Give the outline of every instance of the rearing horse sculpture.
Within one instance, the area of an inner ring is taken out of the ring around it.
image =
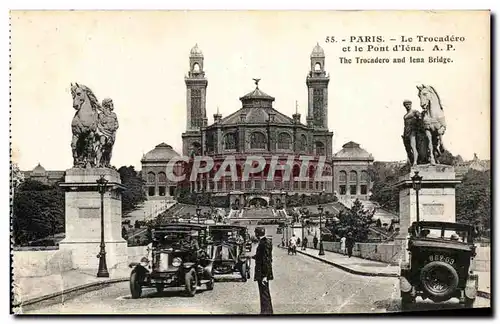
[[[71,145],[74,162],[74,167],[81,168],[92,167],[96,167],[96,151],[99,144],[99,137],[97,133],[98,115],[98,109],[100,109],[100,105],[96,97],[90,89],[86,85],[71,84],[71,92],[73,99],[73,107],[76,111],[71,124],[72,132],[73,135]]]
[[[422,117],[423,126],[426,133],[429,159],[430,164],[436,164],[436,160],[445,150],[443,143],[443,136],[446,130],[446,125],[444,111],[438,94],[432,86],[421,85],[416,87],[419,91],[418,95],[420,99],[420,105],[423,110]]]

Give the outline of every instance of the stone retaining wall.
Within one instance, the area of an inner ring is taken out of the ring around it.
[[[67,271],[72,270],[72,255],[71,251],[65,250],[48,250],[44,251],[13,251],[12,253],[13,257],[12,264],[14,275],[21,277],[37,277],[46,276]]]
[[[379,243],[356,243],[353,252],[353,256],[360,257],[366,259],[388,263],[395,265],[399,265],[399,258],[400,252],[398,246],[392,243],[383,244]],[[474,261],[473,268],[474,271],[490,272],[490,267],[491,263],[490,258],[490,247],[485,247],[477,246],[477,254]],[[330,251],[340,253],[340,242],[323,242],[324,251]],[[309,240],[308,246],[312,248],[312,240]]]

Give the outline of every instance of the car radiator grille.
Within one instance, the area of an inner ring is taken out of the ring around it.
[[[167,253],[158,253],[156,257],[156,270],[160,272],[168,271],[169,267],[170,255]]]

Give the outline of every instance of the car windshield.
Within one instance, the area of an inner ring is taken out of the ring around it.
[[[458,242],[467,242],[467,232],[461,232],[454,229],[448,229],[440,227],[419,226],[419,232],[417,236],[421,238],[438,239],[453,241]]]
[[[245,239],[246,235],[246,229],[236,228],[215,228],[210,231],[211,236],[214,241],[224,241],[237,240],[238,238],[243,239]]]
[[[166,245],[171,245],[182,242],[187,242],[191,240],[191,232],[185,231],[158,231],[157,233],[156,231],[154,236],[156,241],[161,245],[165,246]]]

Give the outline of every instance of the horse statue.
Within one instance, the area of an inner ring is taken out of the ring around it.
[[[74,168],[110,167],[109,163],[111,156],[111,150],[114,143],[114,134],[118,126],[115,114],[107,107],[103,108],[90,88],[86,86],[76,83],[71,85],[71,92],[73,100],[73,107],[76,111],[71,124],[72,132],[72,140],[71,144]],[[115,123],[109,121],[114,118]]]
[[[417,87],[420,100],[420,105],[423,110],[422,113],[422,119],[423,127],[427,139],[427,143],[429,159],[430,164],[434,165],[441,154],[445,153],[445,149],[443,143],[443,136],[446,130],[446,125],[444,111],[438,94],[432,86],[421,85]]]

